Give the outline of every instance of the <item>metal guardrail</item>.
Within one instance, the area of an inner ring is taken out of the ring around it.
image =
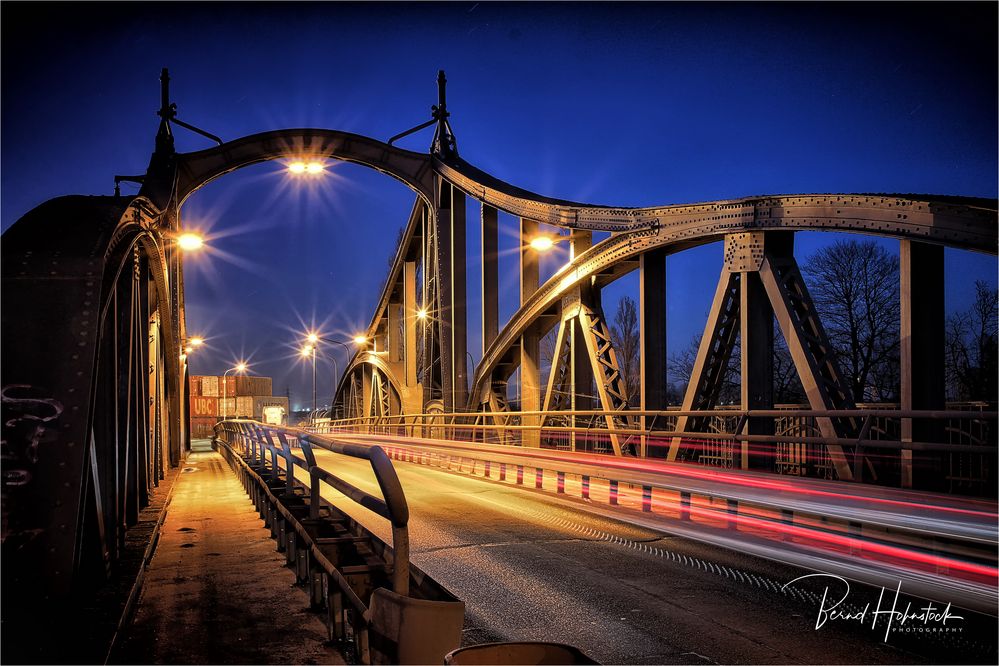
[[[992,612],[996,571],[995,506],[988,510],[982,501],[953,499],[937,510],[931,505],[914,506],[912,493],[900,490],[839,484],[820,480],[774,477],[763,474],[729,473],[672,465],[591,455],[421,439],[402,441],[396,436],[342,434],[343,438],[370,445],[382,443],[393,460],[433,467],[587,502],[590,510],[603,503],[617,512],[622,508],[635,510],[634,518],[643,524],[646,518],[669,519],[669,530],[699,540],[717,543],[781,561],[795,545],[823,554],[823,566],[834,567],[828,553],[839,553],[871,563],[867,569],[850,567],[849,577],[875,585],[885,580],[886,572],[905,574],[907,589],[921,592],[925,596]],[[876,569],[877,558],[892,562],[895,569]],[[797,564],[807,565],[807,559],[799,553]],[[852,490],[856,496],[842,494]]]
[[[229,420],[216,424],[216,441],[223,455],[245,486],[301,584],[308,584],[312,608],[325,608],[330,639],[346,642],[352,639],[356,657],[362,663],[425,663],[438,660],[460,643],[465,604],[409,563],[409,506],[391,461],[380,447],[346,444],[296,429],[244,420]],[[355,486],[317,464],[314,448],[369,461],[382,495],[381,499]],[[392,531],[391,549],[351,517],[321,497],[323,486],[328,486],[369,511],[389,521]],[[296,468],[308,473],[308,485],[295,478]]]
[[[901,479],[900,455],[901,450],[921,451],[941,455],[941,475],[951,492],[991,495],[996,482],[997,411],[985,411],[983,403],[960,409],[932,410],[903,410],[874,405],[864,408],[825,412],[793,406],[763,410],[720,409],[693,411],[673,410],[630,410],[610,412],[600,410],[406,414],[318,421],[315,432],[384,434],[599,453],[610,453],[609,436],[614,435],[638,458],[662,457],[674,438],[683,440],[684,462],[734,469],[742,466],[745,447],[755,444],[775,444],[770,471],[788,476],[834,477],[826,445],[837,445],[862,452],[853,460],[856,480],[872,479],[872,462],[881,463],[882,478]],[[819,437],[816,419],[854,419],[858,435],[851,437]],[[907,420],[918,425],[930,425],[942,441],[902,441],[901,424]],[[674,430],[679,416],[697,417],[705,422],[703,430]],[[746,432],[749,420],[771,422],[774,434],[751,434]],[[606,426],[610,419],[617,427]]]

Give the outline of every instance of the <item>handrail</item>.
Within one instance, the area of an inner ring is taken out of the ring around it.
[[[217,423],[216,428],[228,435],[235,435],[250,459],[266,464],[266,452],[271,452],[271,472],[276,481],[279,469],[276,458],[280,455],[285,461],[288,491],[292,491],[296,482],[293,471],[295,467],[305,470],[310,476],[310,518],[319,519],[321,484],[325,483],[364,508],[389,521],[392,528],[393,552],[392,581],[393,591],[402,596],[408,596],[410,575],[408,522],[409,510],[403,489],[390,459],[379,446],[364,446],[339,442],[297,428],[273,425],[263,425],[253,421],[241,419],[231,419]],[[351,457],[368,460],[382,494],[381,499],[360,489],[318,465],[314,453],[313,446]],[[288,441],[289,434],[300,444],[304,458],[295,456]],[[281,444],[276,446],[271,438],[275,433]]]
[[[638,417],[643,416],[664,417],[695,416],[699,417],[782,418],[790,416],[804,418],[880,418],[946,420],[997,421],[999,411],[867,409],[833,410],[789,409],[743,410],[736,408],[693,411],[687,410],[567,410],[555,412],[534,411],[502,412],[505,417],[543,416],[584,417]],[[959,453],[981,453],[996,449],[986,444],[982,445],[924,441],[906,441],[891,439],[871,439],[866,436],[829,437],[809,435],[779,435],[679,430],[658,430],[653,428],[615,427],[612,433],[619,436],[642,436],[746,442],[771,442],[850,446],[869,448],[920,450]],[[473,431],[532,431],[554,433],[609,432],[607,428],[593,428],[590,418],[585,426],[572,425],[566,426],[545,425],[542,418],[536,423],[524,425],[457,422],[492,413],[482,412],[457,412],[437,414],[406,414],[377,417],[355,417],[330,421],[310,430],[347,433],[346,428],[359,427],[381,428],[390,427],[415,428],[457,427]]]

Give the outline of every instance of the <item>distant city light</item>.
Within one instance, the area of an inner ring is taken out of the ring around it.
[[[188,232],[180,235],[177,239],[177,244],[181,250],[188,251],[192,251],[200,249],[203,245],[203,240],[201,236],[194,233]]]

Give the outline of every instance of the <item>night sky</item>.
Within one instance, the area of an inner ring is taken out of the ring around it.
[[[169,66],[179,118],[227,139],[284,127],[332,128],[386,139],[429,118],[438,68],[447,71],[449,108],[461,157],[501,179],[541,194],[584,202],[630,206],[695,202],[766,194],[843,192],[918,193],[997,197],[997,3],[785,4],[531,4],[494,3],[382,4],[151,3],[73,4],[5,2],[2,7],[2,228],[48,198],[66,194],[112,194],[114,175],[145,172],[158,122],[160,68]],[[309,183],[291,180],[279,162],[252,166],[216,181],[195,194],[181,212],[186,225],[208,234],[210,250],[185,260],[188,332],[208,337],[208,347],[191,358],[193,374],[217,374],[246,358],[255,374],[273,375],[276,394],[290,390],[293,406],[311,403],[311,368],[296,358],[304,330],[314,326],[341,340],[366,327],[414,195],[391,178],[355,165],[334,164],[325,178]],[[669,347],[677,352],[702,330],[721,262],[720,243],[672,256],[668,262]],[[947,250],[947,310],[967,308],[976,278],[996,283],[995,257]],[[481,354],[478,325],[478,204],[469,202],[469,349],[477,364]],[[501,317],[512,313],[517,296],[515,220],[501,215],[510,232],[501,241]],[[631,274],[604,291],[609,316],[626,293],[637,299],[637,277]],[[799,261],[841,235],[804,232],[796,237]],[[208,148],[212,142],[176,127],[178,151]],[[427,150],[432,129],[402,140],[404,148]],[[323,364],[319,379],[320,404],[329,400],[331,369]],[[326,351],[345,365],[345,351],[330,346]],[[547,261],[548,274],[558,266],[557,254]]]

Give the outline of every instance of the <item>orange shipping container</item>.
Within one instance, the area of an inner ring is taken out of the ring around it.
[[[218,397],[233,397],[237,395],[236,386],[236,377],[230,375],[217,378],[218,384]]]
[[[191,396],[190,402],[191,406],[191,417],[216,417],[218,413],[218,398],[203,396]]]
[[[198,417],[190,419],[190,437],[193,439],[207,439],[214,437],[214,428],[216,421],[216,417]]]
[[[201,396],[201,376],[191,375],[193,376],[189,376],[189,384],[190,388],[189,393],[191,397],[197,396]]]
[[[234,378],[235,380],[235,396],[270,396],[272,392],[272,379],[269,377],[253,376],[238,376]]]
[[[219,386],[218,377],[214,376],[202,376],[201,387],[201,395],[206,396],[215,397],[219,397]]]

